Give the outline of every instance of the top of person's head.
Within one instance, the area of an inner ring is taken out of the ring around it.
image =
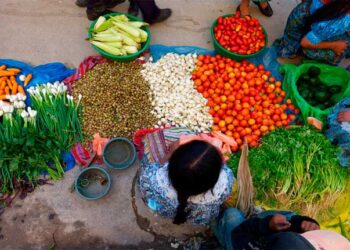
[[[169,162],[169,177],[174,188],[183,195],[188,196],[197,195],[205,192],[213,188],[218,180],[223,163],[223,157],[216,147],[207,142],[198,140],[194,140],[178,147],[171,156]]]

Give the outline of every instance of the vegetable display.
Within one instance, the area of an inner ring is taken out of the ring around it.
[[[289,129],[281,128],[265,135],[262,139],[262,144],[260,147],[251,149],[249,153],[249,161],[251,172],[256,190],[256,199],[264,206],[272,207],[278,209],[296,211],[313,217],[323,211],[330,208],[346,188],[349,170],[340,167],[337,158],[338,148],[331,144],[320,132],[305,126],[303,127],[293,127]],[[227,164],[236,172],[240,155],[234,153]]]
[[[335,83],[329,86],[325,85],[319,78],[321,71],[318,67],[311,66],[308,71],[308,72],[301,75],[297,82],[297,85],[299,93],[310,105],[322,110],[327,109],[334,106],[338,102],[334,100],[333,96],[338,94],[342,92],[342,86],[340,86]]]
[[[103,50],[113,55],[122,55],[133,54],[140,50],[143,43],[147,41],[148,37],[148,33],[140,28],[148,25],[147,23],[135,21],[131,21],[124,15],[111,16],[108,20],[103,16],[99,17],[92,32],[93,32],[92,37],[89,41],[90,43]]]
[[[240,17],[240,12],[235,13],[237,14],[231,16],[225,17],[218,17],[217,24],[214,29],[214,34],[215,38],[219,43],[223,47],[228,50],[235,53],[244,55],[248,55],[256,53],[265,47],[265,36],[262,27],[257,19],[248,16],[244,17]]]
[[[197,55],[193,54],[181,55],[169,53],[155,63],[150,62],[145,64],[142,73],[143,76],[149,84],[151,89],[154,108],[152,112],[157,118],[159,127],[167,126],[178,126],[187,127],[197,132],[209,131],[212,124],[212,118],[209,113],[209,108],[206,106],[207,100],[200,95],[195,89],[193,80],[191,78],[191,74],[195,67],[197,59]]]
[[[0,185],[1,193],[12,193],[19,189],[26,187],[33,187],[37,182],[37,177],[46,172],[48,173],[50,178],[55,179],[62,177],[64,171],[64,167],[60,161],[62,152],[67,150],[69,146],[81,139],[79,117],[68,115],[79,111],[79,103],[76,104],[66,96],[66,88],[57,94],[53,92],[54,88],[49,88],[43,84],[42,86],[28,89],[34,106],[25,108],[24,102],[27,98],[20,93],[10,96],[10,103],[0,102],[0,115],[3,115],[0,125],[0,146],[2,150],[0,152]],[[73,134],[74,139],[66,141],[61,140],[60,136],[68,137]],[[24,103],[20,105],[15,105],[15,103]],[[58,128],[63,130],[60,131],[54,130]],[[64,113],[58,113],[62,109]],[[57,126],[60,122],[62,126]]]
[[[82,79],[74,82],[74,98],[78,98],[82,94],[83,114],[83,131],[90,139],[95,133],[99,133],[103,137],[126,137],[131,139],[135,131],[141,128],[150,128],[155,126],[156,118],[150,113],[153,110],[149,84],[143,78],[140,72],[142,67],[138,62],[122,63],[116,63],[99,64],[87,72]]]
[[[234,138],[240,147],[246,138],[251,147],[257,146],[259,138],[264,134],[274,130],[279,127],[286,126],[295,118],[295,114],[287,114],[287,110],[298,112],[289,99],[282,103],[286,93],[281,88],[281,82],[277,81],[264,69],[263,65],[256,66],[248,61],[237,62],[231,59],[220,56],[199,55],[198,58],[197,67],[191,76],[197,89],[208,101],[207,105],[210,107],[209,113],[213,116],[214,125],[211,130],[218,131],[222,131],[227,135]]]
[[[20,93],[25,96],[26,95],[23,86],[19,84],[16,80],[16,75],[20,73],[21,71],[20,69],[14,68],[7,68],[6,65],[2,65],[1,67],[0,65],[0,100],[5,100],[9,101],[10,95],[15,95],[18,93]],[[29,74],[24,79],[24,84],[22,85],[26,86],[29,82],[31,80],[32,76],[33,75]]]
[[[38,117],[38,125],[40,130],[45,131],[46,134],[50,134],[55,139],[57,148],[66,152],[69,152],[71,148],[79,141],[83,141],[83,135],[81,125],[82,108],[80,104],[81,100],[81,95],[76,103],[73,101],[73,97],[67,94],[67,88],[64,83],[56,82],[52,84],[49,83],[29,88],[27,93],[30,93],[32,107],[40,113]]]

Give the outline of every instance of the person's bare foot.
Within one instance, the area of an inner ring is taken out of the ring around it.
[[[244,3],[240,4],[239,9],[242,17],[243,16],[248,16],[250,15],[249,4],[249,3],[247,4]]]
[[[350,110],[345,110],[347,111],[343,111],[338,114],[338,122],[350,122]]]
[[[267,2],[260,2],[259,5],[264,9],[269,6],[269,3]]]

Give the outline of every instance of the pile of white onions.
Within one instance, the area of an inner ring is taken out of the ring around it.
[[[195,88],[191,75],[195,67],[198,55],[194,54],[180,55],[172,53],[168,53],[154,64],[151,59],[148,63],[144,64],[144,68],[141,72],[146,81],[149,83],[153,95],[152,100],[152,104],[154,108],[153,114],[159,119],[157,127],[169,126],[186,127],[196,132],[209,132],[213,122],[212,117],[209,113],[209,107],[206,105],[207,101]]]

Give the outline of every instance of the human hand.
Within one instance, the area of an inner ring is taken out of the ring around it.
[[[277,214],[273,216],[270,221],[269,224],[270,229],[271,229],[275,231],[282,231],[287,229],[290,228],[291,224],[284,215],[278,214]]]
[[[332,42],[332,50],[334,51],[337,56],[341,56],[347,48],[348,46],[348,44],[346,40],[340,40]]]
[[[301,224],[301,228],[303,232],[311,231],[315,230],[319,230],[320,229],[319,225],[314,222],[308,221],[303,221]]]
[[[343,111],[338,114],[338,122],[350,122],[350,110],[345,110],[347,111]]]

